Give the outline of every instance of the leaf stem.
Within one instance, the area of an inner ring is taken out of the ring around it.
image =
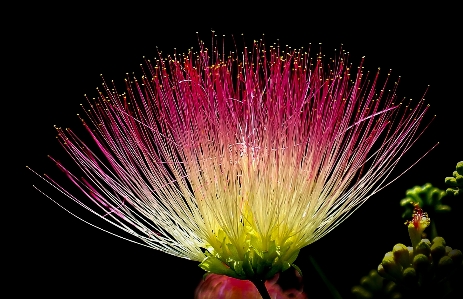
[[[339,293],[336,288],[332,285],[324,274],[323,272],[316,262],[314,258],[310,255],[309,254],[309,259],[312,264],[319,275],[324,282],[327,287],[331,293],[332,297],[336,299],[342,299],[341,295]]]

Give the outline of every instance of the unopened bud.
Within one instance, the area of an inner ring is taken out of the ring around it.
[[[383,279],[378,273],[376,270],[371,270],[369,273],[369,275],[373,281],[374,281],[376,285],[380,285],[382,288],[383,284]]]
[[[429,268],[431,264],[428,257],[423,254],[419,254],[415,256],[413,260],[413,266],[417,272],[423,273],[427,271]]]
[[[351,290],[351,291],[357,299],[370,299],[374,298],[374,295],[372,293],[360,286],[354,286]]]
[[[366,276],[363,276],[360,281],[360,285],[367,290],[372,292],[376,291],[377,287],[376,287],[374,282],[370,277]]]
[[[403,278],[402,280],[405,285],[410,286],[410,287],[415,285],[417,283],[417,279],[416,270],[412,267],[407,267],[403,272]]]
[[[400,244],[396,244],[393,248],[393,251],[394,259],[398,262],[404,267],[406,267],[410,265],[410,261],[409,252],[406,246],[402,244],[398,243]]]
[[[452,250],[452,248],[448,246],[445,246],[445,254],[448,255]]]
[[[409,252],[409,255],[410,259],[414,256],[414,252],[413,247],[410,246],[408,247],[407,248]]]
[[[431,245],[430,241],[427,239],[422,239],[418,244],[415,250],[415,255],[418,254],[423,254],[428,257],[431,252],[431,248],[430,245]]]
[[[386,294],[390,294],[396,290],[397,286],[393,281],[391,281],[387,283],[385,287],[385,292]]]
[[[434,261],[437,261],[446,254],[445,251],[445,246],[441,243],[434,243],[431,247],[431,254]]]
[[[445,238],[439,237],[435,237],[432,241],[433,244],[442,244],[444,247],[446,244],[446,243],[444,239]]]
[[[449,274],[453,267],[453,261],[450,257],[446,256],[445,256],[441,258],[438,263],[437,270],[439,276],[444,276],[448,274]]]
[[[388,274],[384,268],[382,264],[379,264],[377,270],[378,274],[382,277],[392,281],[396,279],[395,278]]]
[[[461,251],[457,249],[454,249],[448,253],[448,257],[450,257],[453,261],[455,265],[460,265],[462,263],[463,259],[463,255]]]
[[[396,279],[400,279],[402,275],[402,268],[403,268],[400,264],[395,261],[394,256],[392,252],[387,252],[381,263],[386,273],[390,275]]]

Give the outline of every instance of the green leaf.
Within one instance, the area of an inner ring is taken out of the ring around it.
[[[301,250],[298,250],[294,252],[287,260],[288,263],[291,264],[296,260],[300,251]]]
[[[265,278],[266,280],[272,278],[276,273],[281,272],[282,266],[282,262],[277,257],[277,260],[272,266],[269,271],[268,270],[265,274]]]
[[[199,267],[208,272],[210,272],[221,275],[225,275],[236,278],[241,278],[238,274],[229,267],[217,258],[213,256],[209,255],[199,264]]]
[[[438,212],[449,212],[451,211],[451,207],[447,205],[436,205],[435,207],[435,211]]]
[[[411,205],[414,201],[411,197],[407,197],[405,198],[400,201],[400,205],[402,206],[406,206]]]
[[[303,277],[302,271],[301,270],[297,265],[293,264],[290,265],[298,272],[301,277]]]
[[[457,163],[456,170],[460,175],[463,175],[463,161],[461,161]]]
[[[453,177],[446,177],[445,179],[445,183],[450,186],[455,187],[458,185],[456,179]]]
[[[235,260],[239,260],[239,256],[238,252],[236,248],[233,244],[229,243],[227,244],[226,245],[226,254]]]
[[[421,207],[423,203],[421,197],[420,199],[419,195],[422,191],[421,187],[417,186],[413,188],[406,191],[406,196],[411,198],[413,202],[418,203]]]
[[[285,271],[291,267],[290,263],[286,262],[288,261],[283,261],[282,264],[282,270],[281,270],[282,272]]]
[[[240,276],[245,277],[246,275],[243,269],[243,261],[233,261],[232,266],[234,271]]]
[[[244,259],[243,264],[242,266],[243,270],[248,278],[253,278],[255,275],[255,273],[252,266],[250,258],[250,251],[247,251],[244,255]]]
[[[263,258],[257,253],[259,252],[254,249],[251,249],[251,254],[252,264],[253,268],[258,275],[262,275],[263,272],[265,267],[264,261]]]

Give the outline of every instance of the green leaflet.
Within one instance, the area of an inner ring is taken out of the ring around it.
[[[246,251],[242,260],[239,257],[238,252],[233,244],[221,244],[222,253],[220,254],[215,251],[212,247],[208,247],[205,253],[206,257],[199,266],[204,270],[208,272],[224,275],[240,279],[247,279],[251,280],[258,279],[271,279],[276,273],[285,271],[292,266],[300,272],[298,268],[292,264],[296,259],[300,251],[298,250],[292,253],[286,258],[282,256],[279,246],[276,246],[275,241],[270,241],[268,245],[268,250],[263,252],[251,246]],[[285,244],[286,250],[290,249],[291,243]],[[223,253],[226,257],[221,257]]]
[[[216,274],[225,275],[236,278],[238,278],[243,279],[237,273],[219,259],[206,252],[206,258],[200,263],[199,267],[208,272],[211,272]]]

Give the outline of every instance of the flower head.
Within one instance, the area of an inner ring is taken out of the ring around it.
[[[126,93],[119,93],[114,85],[105,81],[96,99],[88,99],[89,108],[82,122],[98,148],[93,149],[81,140],[72,130],[57,128],[60,143],[82,170],[84,177],[80,178],[54,159],[58,166],[83,193],[83,197],[72,194],[49,177],[44,178],[74,201],[121,229],[138,238],[147,246],[177,256],[201,262],[201,267],[207,271],[243,279],[265,279],[290,267],[301,249],[327,234],[371,196],[387,184],[386,180],[400,158],[412,145],[427,107],[420,100],[415,107],[399,104],[396,95],[397,82],[388,92],[387,81],[379,86],[379,70],[371,79],[363,70],[363,61],[354,69],[344,51],[327,63],[321,53],[311,56],[302,50],[284,50],[277,46],[266,47],[263,41],[257,41],[240,56],[231,51],[228,56],[216,50],[210,51],[201,43],[199,52],[157,58],[154,62],[147,60],[141,79],[126,77]]]

